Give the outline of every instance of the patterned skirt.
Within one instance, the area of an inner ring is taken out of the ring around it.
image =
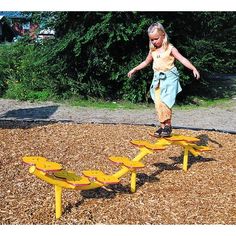
[[[172,115],[172,109],[167,106],[166,104],[161,101],[160,96],[160,87],[159,87],[155,89],[155,107],[157,115],[157,120],[162,123],[165,122],[165,121],[170,119],[171,121]]]

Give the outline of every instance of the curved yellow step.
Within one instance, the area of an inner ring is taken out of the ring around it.
[[[159,139],[160,140],[164,140],[162,139],[174,142],[175,141],[179,141],[194,142],[200,141],[200,139],[194,137],[181,135],[177,134],[173,134],[169,137],[156,137],[154,134],[154,132],[149,132],[149,136],[150,134],[151,136]]]
[[[99,170],[84,170],[86,171],[82,171],[82,174],[86,177],[90,178],[94,178],[97,181],[103,184],[116,184],[120,182],[121,181],[117,178],[113,176],[107,175],[103,172]]]
[[[108,158],[109,160],[115,163],[120,164],[124,164],[122,163],[126,162],[130,161],[128,157],[118,156],[112,156]]]
[[[47,160],[46,158],[39,156],[24,156],[22,159],[24,163],[31,165],[34,165],[40,162],[46,162]]]
[[[66,182],[74,186],[86,186],[90,184],[91,184],[91,183],[88,178],[87,178],[83,176],[78,176],[73,172],[64,170],[60,170],[62,171],[59,171],[55,173],[54,172],[54,176],[58,178],[65,179]]]
[[[41,171],[44,172],[54,172],[62,170],[62,165],[58,163],[54,162],[44,161],[46,162],[40,162],[36,163],[36,168]]]
[[[63,179],[70,179],[74,177],[75,175],[76,177],[75,173],[71,171],[61,170],[62,171],[55,172],[53,175],[58,178]]]
[[[109,159],[110,160],[115,163],[122,164],[126,167],[130,169],[134,169],[141,168],[145,167],[145,166],[142,162],[129,160],[127,157],[116,156],[113,156],[109,157]]]
[[[202,152],[208,151],[212,151],[212,148],[208,146],[199,146],[195,144],[190,145],[192,144],[189,145],[197,151]]]
[[[82,174],[86,177],[90,178],[94,178],[100,175],[103,175],[105,173],[99,170],[84,170],[86,171],[82,171]]]
[[[165,140],[166,138],[166,140],[174,142],[175,141],[180,141],[191,142],[189,143],[200,141],[200,139],[194,137],[181,135],[175,134],[173,134],[169,137],[164,137]]]
[[[208,151],[212,151],[212,148],[211,148],[207,146],[197,146],[195,149],[198,151],[203,152]]]
[[[156,144],[153,144],[145,140],[131,140],[130,143],[136,146],[140,147],[144,147],[148,149],[153,151],[164,150],[165,148],[165,146]]]
[[[100,175],[96,177],[96,180],[101,183],[104,184],[116,184],[120,182],[121,181],[117,178],[113,176],[111,176],[105,175],[101,176]]]

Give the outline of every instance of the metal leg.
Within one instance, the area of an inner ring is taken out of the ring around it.
[[[131,191],[133,194],[136,190],[136,171],[135,170],[131,172]]]
[[[184,151],[183,166],[183,170],[186,171],[187,171],[188,165],[188,150],[189,152],[188,147],[185,147]]]
[[[55,185],[55,205],[56,215],[56,219],[59,219],[61,217],[62,213],[62,187]]]

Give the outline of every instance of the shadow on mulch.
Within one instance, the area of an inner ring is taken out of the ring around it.
[[[205,134],[202,134],[195,137],[201,140],[195,144],[199,145],[206,146],[209,144],[209,141],[217,145],[218,145],[219,148],[221,148],[224,146],[218,142],[217,141],[210,138],[209,137],[209,136]]]
[[[206,158],[202,156],[198,155],[200,156],[194,157],[193,155],[189,154],[188,165],[188,169],[191,168],[192,165],[196,163],[204,162],[217,161],[213,158]],[[170,159],[174,161],[174,163],[170,165],[174,165],[183,164],[183,155],[182,155],[178,157],[170,157]],[[181,169],[180,167],[179,169]]]
[[[85,199],[91,199],[93,198],[98,199],[102,198],[111,199],[115,198],[116,194],[118,193],[127,194],[131,194],[130,187],[130,185],[114,184],[110,185],[108,185],[108,186],[95,189],[87,190],[82,190],[81,189],[80,194],[83,198],[74,204],[69,203],[64,209],[64,213],[68,212],[66,213],[71,212],[72,209],[78,207],[84,203]],[[159,172],[155,172],[149,176],[147,174],[141,173],[137,173],[136,191],[138,191],[138,187],[139,188],[147,182],[150,182],[148,183],[159,181],[159,180],[155,175],[159,174],[157,173]]]
[[[83,190],[80,192],[81,196],[84,196],[82,197],[90,199],[93,198],[98,198],[96,199],[103,198],[107,198],[111,199],[115,197],[116,193],[116,192],[111,189],[102,187],[100,188],[88,190]]]
[[[83,199],[76,202],[75,204],[69,203],[65,206],[62,214],[68,213],[72,213],[71,212],[73,208],[77,208],[84,203],[84,197]]]
[[[108,187],[103,187],[95,189],[87,190],[81,190],[80,193],[81,197],[82,195],[82,199],[78,201],[74,204],[70,203],[64,208],[64,213],[69,213],[71,212],[73,208],[77,208],[84,203],[85,199],[90,199],[94,198],[97,199],[104,198],[111,199],[115,198],[117,192],[129,193],[129,191],[128,187],[124,186],[123,186],[120,184],[114,184],[117,186],[112,185],[106,186]],[[119,189],[119,191],[114,190],[116,189]]]

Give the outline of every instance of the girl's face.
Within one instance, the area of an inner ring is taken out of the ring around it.
[[[158,31],[156,28],[153,33],[151,33],[148,35],[151,42],[156,48],[160,48],[162,45],[165,35],[165,33],[161,31]]]

